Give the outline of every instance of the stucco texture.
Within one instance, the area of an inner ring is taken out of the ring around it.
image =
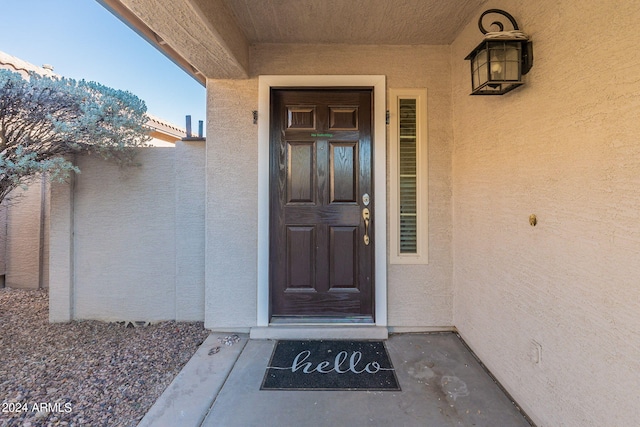
[[[257,297],[257,184],[257,126],[253,124],[252,111],[257,109],[258,79],[245,80],[211,80],[207,81],[208,111],[207,117],[206,178],[207,185],[206,200],[206,262],[205,327],[220,330],[243,330],[256,325]]]
[[[52,189],[51,219],[51,269],[50,320],[67,321],[73,319],[92,319],[112,321],[204,320],[204,166],[204,142],[178,142],[175,148],[146,148],[140,150],[137,159],[139,166],[121,168],[114,164],[92,156],[77,156],[77,163],[82,172],[69,184],[55,184]]]
[[[499,97],[471,97],[469,63],[461,59],[482,39],[475,20],[468,25],[452,46],[452,68],[454,148],[453,154],[454,266],[454,324],[481,359],[540,426],[636,426],[640,417],[640,310],[640,212],[640,124],[639,31],[640,9],[635,1],[586,2],[516,1],[505,5],[496,1],[486,6],[507,8],[533,40],[535,62],[524,87]],[[533,228],[529,223],[530,214],[536,214],[539,223]]]
[[[175,259],[175,237],[174,233],[175,213],[174,204],[175,192],[174,175],[175,171],[173,157],[165,154],[165,150],[174,153],[168,148],[146,152],[140,166],[122,169],[98,158],[79,156],[78,164],[83,173],[76,179],[74,224],[75,228],[75,282],[80,285],[75,288],[75,315],[77,319],[124,320],[164,320],[173,318],[175,310],[175,265],[166,261]]]
[[[54,187],[51,205],[51,289],[52,319],[113,317],[114,309],[118,315],[170,319],[204,293],[204,305],[197,308],[208,328],[240,331],[256,326],[257,299],[258,171],[258,130],[251,113],[258,108],[258,75],[386,75],[387,88],[427,88],[428,104],[429,178],[429,265],[388,265],[388,324],[393,331],[454,327],[539,427],[631,426],[640,420],[640,220],[640,120],[640,55],[639,8],[635,1],[511,1],[507,4],[491,0],[467,23],[451,46],[254,45],[249,48],[250,78],[239,80],[207,80],[208,98],[206,164],[201,160],[193,171],[183,171],[182,184],[172,182],[175,163],[160,157],[154,160],[156,167],[127,172],[138,176],[108,182],[95,175],[91,184],[77,181],[76,190]],[[534,63],[524,86],[503,96],[472,97],[468,62],[463,59],[482,38],[476,23],[482,11],[494,7],[507,9],[533,39]],[[180,230],[193,219],[185,208],[169,208],[176,204],[193,205],[199,212],[182,245]],[[193,297],[179,298],[177,272],[191,274],[183,285]],[[191,269],[169,268],[166,260],[194,260]],[[191,194],[183,194],[187,181],[199,185]],[[538,216],[535,228],[528,223],[531,214]],[[89,238],[102,243],[83,248]],[[81,278],[92,280],[74,291]],[[199,55],[205,63],[213,55]]]
[[[404,266],[390,265],[388,272],[388,321],[390,326],[403,328],[452,327],[451,178],[451,149],[452,145],[450,73],[450,52],[448,46],[312,46],[268,44],[253,46],[251,51],[252,75],[376,74],[387,76],[387,85],[391,88],[424,87],[428,89],[429,175],[430,218],[429,231],[429,265]],[[257,109],[258,85],[256,77],[243,81],[209,80],[207,85],[209,97],[207,136],[208,215],[207,291],[216,297],[207,297],[207,325],[255,327],[255,301],[257,269],[256,235],[257,231],[257,126],[252,124],[251,110]]]
[[[48,288],[49,212],[49,186],[48,179],[37,176],[31,180],[27,189],[18,188],[11,192],[1,207],[6,218],[6,223],[2,232],[6,234],[4,261],[6,269],[5,285],[12,288],[31,289]]]

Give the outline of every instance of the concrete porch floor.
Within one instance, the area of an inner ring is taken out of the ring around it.
[[[410,426],[447,427],[453,426],[528,427],[532,424],[521,413],[476,360],[456,333],[407,334],[391,335],[386,343],[402,391],[295,391],[259,390],[275,344],[274,340],[249,340],[247,336],[240,336],[240,342],[228,347],[217,340],[230,334],[214,334],[208,338],[143,419],[138,426],[224,427],[339,426]],[[220,351],[214,354],[211,349],[220,346]]]

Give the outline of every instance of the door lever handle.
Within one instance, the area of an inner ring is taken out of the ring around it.
[[[362,216],[364,221],[364,235],[363,239],[365,245],[369,245],[370,242],[369,233],[370,212],[368,208],[364,208],[362,212]]]

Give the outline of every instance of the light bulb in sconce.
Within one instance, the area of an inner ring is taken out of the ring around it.
[[[503,67],[501,63],[499,62],[492,62],[491,65],[491,69],[492,79],[497,80],[501,80],[503,77]]]
[[[492,49],[490,56],[490,68],[491,76],[492,80],[500,80],[504,79],[504,68],[503,66],[505,58],[504,50]]]

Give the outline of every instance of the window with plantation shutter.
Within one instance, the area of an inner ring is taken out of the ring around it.
[[[399,208],[400,222],[400,253],[417,253],[417,169],[416,164],[417,142],[416,99],[398,99],[399,141],[399,194],[400,204]]]
[[[423,264],[428,262],[427,205],[427,165],[426,112],[426,89],[406,89],[404,90],[390,90],[390,107],[389,111],[391,178],[391,242],[392,246],[391,263]]]

